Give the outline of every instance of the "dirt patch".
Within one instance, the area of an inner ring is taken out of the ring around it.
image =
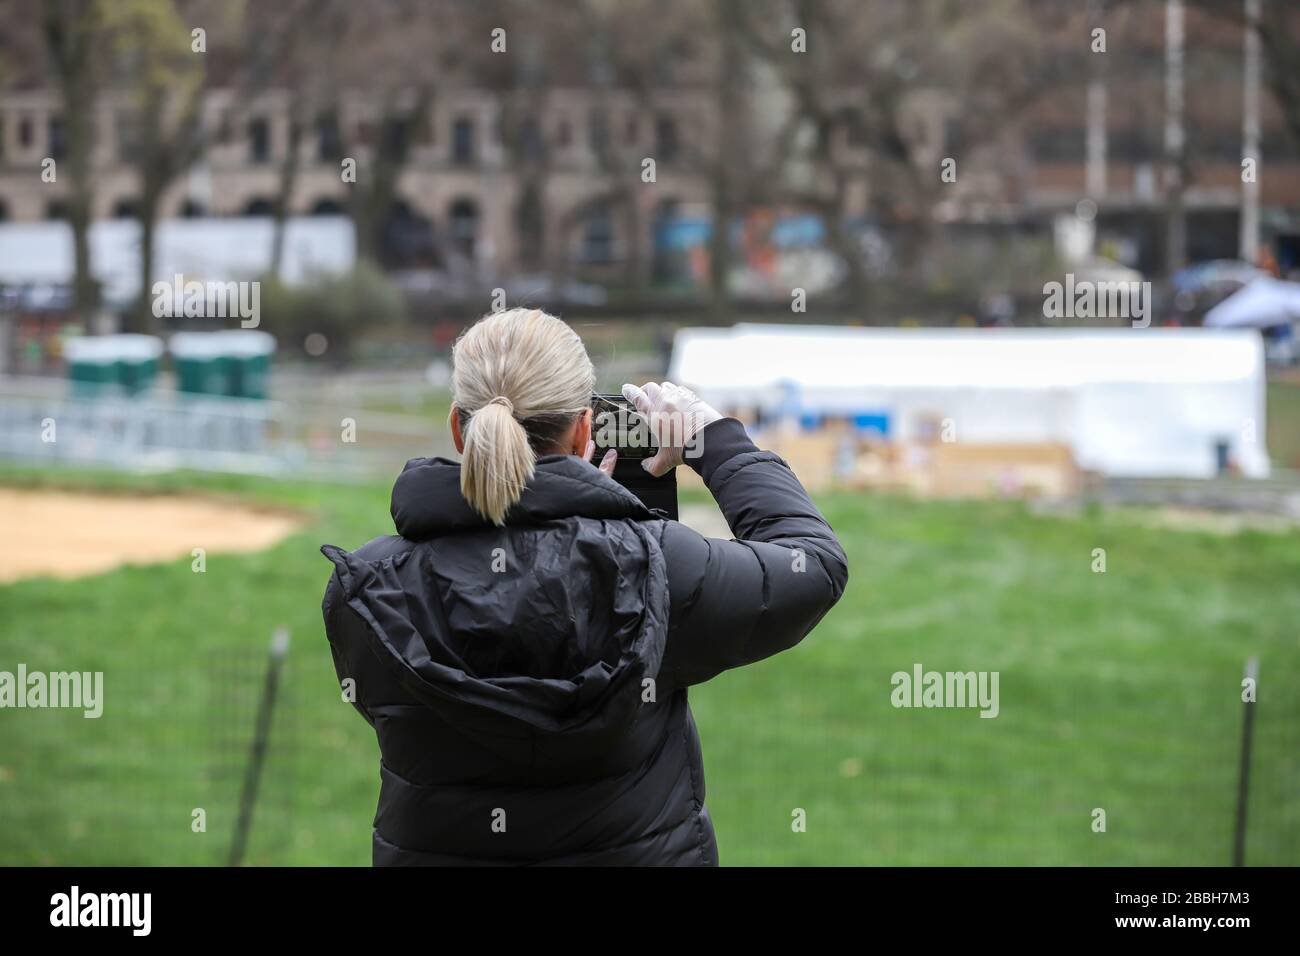
[[[1102,506],[1106,517],[1141,526],[1182,531],[1204,532],[1224,536],[1231,536],[1244,531],[1257,531],[1280,534],[1292,533],[1300,530],[1300,519],[1288,515],[1254,510],[1226,510],[1173,505],[1111,504]],[[1038,501],[1029,505],[1034,514],[1047,517],[1074,518],[1084,513],[1079,501],[1062,502]]]
[[[206,554],[254,552],[270,547],[300,528],[303,519],[287,512],[255,508],[211,499],[170,496],[138,497],[0,488],[0,520],[4,547],[0,551],[0,584],[35,576],[50,576],[66,579],[102,573],[125,564],[150,564],[191,557],[194,548],[203,548]]]
[[[1286,533],[1297,529],[1297,522],[1289,517],[1255,512],[1228,512],[1172,506],[1164,506],[1150,509],[1125,508],[1118,509],[1121,514],[1140,524],[1186,531],[1198,531],[1227,536],[1247,530],[1252,530],[1273,533]]]

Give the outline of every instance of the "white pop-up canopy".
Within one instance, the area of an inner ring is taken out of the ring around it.
[[[1234,327],[1265,328],[1292,323],[1300,319],[1300,283],[1285,281],[1269,277],[1261,277],[1255,279],[1208,311],[1202,323],[1207,327],[1229,328]]]
[[[1267,475],[1268,458],[1264,442],[1264,356],[1259,334],[1248,330],[1165,329],[995,329],[880,329],[739,324],[733,328],[682,329],[676,336],[669,378],[696,388],[703,398],[724,409],[761,408],[766,414],[841,415],[858,419],[894,439],[907,440],[931,431],[935,419],[951,418],[959,441],[987,443],[1056,442],[1070,445],[1080,466],[1113,475],[1209,477],[1217,472],[1219,457],[1225,454],[1248,476]]]

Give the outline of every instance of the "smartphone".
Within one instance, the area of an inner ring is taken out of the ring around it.
[[[642,468],[642,461],[654,456],[658,450],[648,424],[631,403],[620,394],[598,394],[592,396],[592,437],[596,445],[592,463],[598,464],[608,449],[614,448],[618,454],[613,477],[650,508],[673,520],[679,519],[675,469],[656,479]]]

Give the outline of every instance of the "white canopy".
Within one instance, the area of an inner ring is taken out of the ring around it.
[[[669,378],[696,388],[705,399],[726,409],[761,408],[768,413],[838,414],[884,421],[888,436],[905,440],[925,431],[935,418],[953,418],[960,442],[1061,442],[1071,446],[1081,466],[1116,475],[1210,476],[1216,472],[1216,445],[1225,444],[1230,458],[1248,475],[1267,475],[1268,459],[1264,443],[1264,358],[1259,333],[1244,330],[1164,329],[994,329],[880,329],[742,324],[732,328],[682,329],[676,336]]]
[[[1237,327],[1262,328],[1289,324],[1300,318],[1300,283],[1284,281],[1270,277],[1260,277],[1252,281],[1208,311],[1203,320],[1204,326],[1224,328]]]

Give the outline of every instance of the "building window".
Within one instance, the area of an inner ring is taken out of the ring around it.
[[[202,203],[193,199],[185,199],[181,205],[179,214],[181,218],[191,219],[204,217],[206,214],[206,209]]]
[[[475,137],[475,124],[472,118],[466,117],[459,117],[454,121],[452,131],[452,162],[459,166],[469,166],[474,164],[476,148]]]
[[[668,163],[674,162],[678,154],[678,136],[677,125],[673,117],[662,115],[656,118],[656,158],[659,162]]]
[[[273,215],[273,203],[267,199],[259,197],[250,200],[244,208],[243,215],[249,217],[264,217]]]
[[[1047,163],[1080,163],[1086,154],[1086,135],[1083,126],[1071,127],[1043,128],[1032,132],[1028,138],[1029,152],[1035,161]]]
[[[404,118],[391,118],[384,124],[385,146],[390,155],[399,156],[404,154],[410,140],[410,122]]]
[[[1134,164],[1153,161],[1159,157],[1160,153],[1157,142],[1143,127],[1107,129],[1106,153],[1108,161]]]
[[[3,199],[0,199],[0,223],[8,219],[8,208]]]
[[[117,113],[115,119],[115,134],[117,146],[117,153],[119,161],[125,163],[132,163],[138,158],[140,138],[137,117],[130,111],[124,110]]]
[[[51,200],[46,207],[46,219],[54,221],[69,219],[67,204],[60,200]]]
[[[331,216],[343,214],[343,206],[336,200],[328,198],[323,198],[316,201],[311,208],[310,215],[315,216]]]
[[[138,204],[134,199],[128,198],[124,198],[116,201],[112,207],[111,218],[118,219],[129,219],[138,217]]]
[[[519,138],[519,146],[521,155],[526,161],[537,162],[541,160],[543,155],[543,142],[539,126],[533,117],[526,117],[521,122]]]
[[[614,236],[614,223],[610,210],[605,206],[600,206],[591,212],[586,219],[584,226],[581,256],[582,261],[593,264],[605,264],[615,261]]]
[[[867,137],[865,121],[861,110],[853,108],[846,108],[840,111],[838,119],[844,131],[843,135],[845,145],[851,148],[859,148],[867,146]]]
[[[233,127],[232,110],[228,108],[219,111],[216,127],[216,142],[221,145],[227,145],[231,142],[233,134]]]
[[[19,145],[25,149],[32,145],[33,137],[33,124],[30,116],[24,116],[19,120],[18,131],[18,137]]]
[[[629,114],[626,120],[624,131],[624,140],[627,146],[635,146],[639,138],[639,121],[636,114]]]
[[[343,150],[340,130],[336,116],[330,115],[319,118],[317,125],[317,154],[319,162],[332,162],[341,158]]]
[[[451,238],[456,250],[472,261],[475,257],[479,215],[477,205],[473,200],[462,198],[454,201],[451,205],[449,215]]]
[[[556,133],[555,138],[556,146],[561,149],[565,149],[569,147],[572,139],[572,132],[570,122],[566,119],[561,119],[556,126]]]
[[[594,156],[602,157],[607,154],[610,142],[608,118],[603,110],[596,109],[591,111],[588,118],[588,131],[589,147]]]
[[[263,164],[270,161],[270,128],[269,123],[265,118],[259,117],[251,120],[248,126],[248,133],[250,148],[250,162],[254,164]]]
[[[66,135],[65,124],[62,117],[53,116],[48,119],[48,155],[55,160],[62,160],[66,155]]]
[[[964,125],[960,117],[951,117],[945,119],[943,127],[944,151],[946,156],[959,156],[966,150],[966,141]]]

